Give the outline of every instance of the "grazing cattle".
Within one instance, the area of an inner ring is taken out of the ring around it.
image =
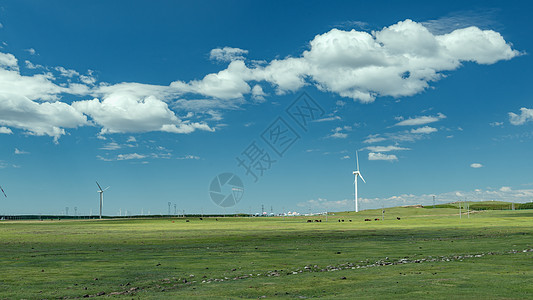
[[[398,217],[397,216],[397,220],[400,220],[402,218]]]
[[[186,222],[189,222],[189,220],[186,220]]]
[[[203,218],[198,218],[201,220],[203,220]]]
[[[344,222],[344,219],[342,219],[342,222]]]
[[[340,218],[338,221],[339,222],[341,222]]]
[[[381,220],[378,218],[373,219],[376,221],[377,221]]]
[[[322,220],[317,221],[320,222],[322,222]]]
[[[366,219],[363,221],[371,221],[371,219]]]
[[[352,222],[351,218],[349,221],[350,222]]]
[[[307,220],[308,223],[312,222],[312,220]]]

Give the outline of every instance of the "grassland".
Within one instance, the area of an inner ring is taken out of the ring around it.
[[[364,219],[381,218],[381,210],[337,214],[310,218],[323,221],[308,223],[306,218],[220,218],[159,219],[30,221],[0,221],[0,299],[42,299],[96,297],[131,298],[203,298],[344,298],[455,298],[516,299],[533,298],[533,210],[504,211],[492,210],[473,213],[460,219],[456,208],[425,209],[412,207],[386,209],[385,220],[365,222]]]

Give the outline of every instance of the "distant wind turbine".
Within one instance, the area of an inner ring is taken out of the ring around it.
[[[357,212],[359,211],[358,206],[358,177],[361,177],[362,180],[365,184],[366,182],[363,177],[359,170],[358,158],[358,154],[356,150],[356,164],[357,170],[352,172],[355,177],[354,181],[355,189],[355,212]]]
[[[99,218],[102,219],[103,200],[103,194],[108,188],[109,190],[109,186],[104,189],[103,190],[97,181],[96,182],[96,183],[99,189],[98,193],[100,193],[100,211]]]
[[[7,198],[7,196],[2,187],[0,185],[0,189],[5,197]]]

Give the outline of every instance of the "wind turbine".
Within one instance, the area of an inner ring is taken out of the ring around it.
[[[0,185],[0,189],[5,197],[7,198],[7,196],[2,187]]]
[[[359,170],[358,158],[358,154],[356,150],[356,164],[357,170],[352,172],[355,177],[354,181],[355,189],[355,212],[358,212],[358,177],[361,177],[362,180],[365,184],[366,182],[363,177]]]
[[[99,218],[102,219],[102,215],[103,201],[103,194],[108,188],[109,190],[109,186],[104,189],[103,190],[97,181],[96,182],[96,183],[99,189],[98,193],[100,193],[100,211]]]

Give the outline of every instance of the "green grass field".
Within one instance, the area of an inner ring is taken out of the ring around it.
[[[371,210],[358,213],[336,213],[327,217],[269,218],[216,218],[163,219],[28,221],[0,221],[0,299],[41,299],[94,297],[145,298],[297,298],[449,298],[518,299],[533,298],[533,210],[504,211],[488,210],[459,217],[456,208],[386,208],[385,221],[364,222],[365,218],[381,218],[381,210]],[[323,221],[307,223],[307,219]]]

